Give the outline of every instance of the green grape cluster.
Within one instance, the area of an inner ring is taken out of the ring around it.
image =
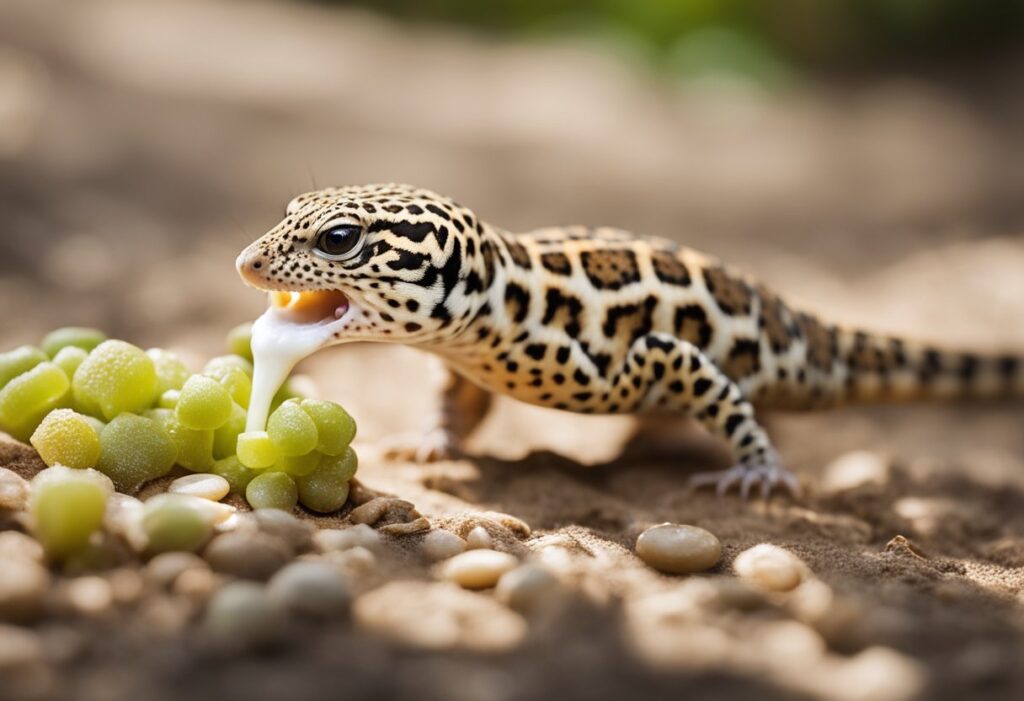
[[[313,511],[327,513],[338,510],[348,498],[348,482],[356,472],[358,460],[350,445],[356,433],[356,423],[343,408],[333,402],[292,398],[286,400],[271,413],[266,430],[240,433],[237,444],[237,464],[229,464],[230,473],[222,475],[231,483],[239,468],[249,470],[245,492],[246,498],[254,508],[270,508],[291,509],[298,503]]]
[[[301,398],[287,382],[275,397],[266,431],[245,433],[253,370],[249,324],[232,329],[227,338],[230,354],[214,358],[196,375],[172,352],[158,348],[143,350],[124,341],[110,339],[95,329],[63,328],[48,334],[39,347],[25,346],[0,354],[0,430],[33,445],[47,465],[82,470],[94,469],[108,477],[119,491],[132,492],[147,482],[167,474],[176,465],[194,472],[211,472],[226,478],[233,492],[244,496],[253,508],[293,509],[298,503],[316,512],[332,512],[343,506],[358,462],[350,446],[357,427],[345,409],[332,402]],[[40,514],[60,513],[64,493],[73,496],[66,506],[74,512],[89,490],[77,484],[50,491],[38,508]],[[154,530],[163,534],[176,519],[159,512],[151,518]],[[74,539],[60,522],[54,528],[62,550]]]

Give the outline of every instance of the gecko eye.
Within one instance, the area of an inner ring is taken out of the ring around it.
[[[330,225],[319,232],[313,248],[313,253],[329,260],[341,261],[354,257],[359,251],[363,236],[361,227],[348,223]]]

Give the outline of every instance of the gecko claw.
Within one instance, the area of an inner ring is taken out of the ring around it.
[[[796,499],[801,495],[801,486],[796,476],[773,461],[752,465],[740,464],[725,470],[700,473],[693,475],[688,482],[692,488],[714,486],[716,494],[721,497],[738,485],[739,496],[746,501],[756,486],[763,499],[768,499],[774,489],[780,488]]]

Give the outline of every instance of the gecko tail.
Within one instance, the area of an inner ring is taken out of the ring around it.
[[[844,399],[853,403],[897,401],[1024,398],[1024,356],[1010,353],[984,353],[943,349],[933,345],[855,331],[839,331],[838,337],[839,355],[843,362]]]

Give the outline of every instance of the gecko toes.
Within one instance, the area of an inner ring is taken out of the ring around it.
[[[794,474],[773,462],[756,464],[740,464],[725,470],[700,473],[693,475],[688,482],[694,488],[713,486],[718,496],[723,496],[734,487],[738,487],[739,494],[745,501],[756,487],[762,498],[767,499],[777,487],[795,497],[799,497],[801,493],[800,483]]]

